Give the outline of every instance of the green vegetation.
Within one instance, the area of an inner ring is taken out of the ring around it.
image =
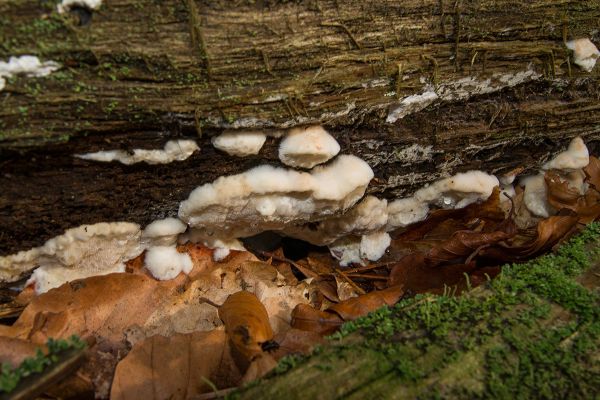
[[[59,361],[61,355],[70,350],[80,350],[85,348],[87,345],[76,336],[72,336],[69,340],[59,340],[49,339],[46,345],[48,350],[46,354],[38,347],[35,357],[26,358],[18,367],[14,368],[7,364],[2,364],[0,372],[0,393],[8,393],[14,390],[22,379],[32,375],[41,373],[47,368],[55,364]]]
[[[330,344],[308,358],[284,358],[271,379],[235,395],[241,398],[274,398],[288,392],[288,399],[298,398],[301,393],[308,398],[449,398],[596,398],[600,385],[600,293],[597,282],[590,285],[582,280],[581,276],[599,277],[600,224],[593,223],[558,251],[523,264],[506,265],[498,277],[460,297],[421,295],[402,301],[393,307],[386,307],[353,322],[346,323],[339,332],[330,337]],[[312,394],[310,386],[316,387]]]

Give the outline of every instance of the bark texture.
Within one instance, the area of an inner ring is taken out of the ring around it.
[[[574,65],[563,40],[587,36],[599,44],[600,5],[597,0],[481,1],[416,0],[402,1],[202,1],[108,0],[90,16],[82,10],[59,16],[52,1],[19,0],[0,3],[0,60],[25,53],[60,62],[64,68],[45,78],[12,78],[0,95],[0,256],[40,244],[70,227],[107,220],[126,220],[144,224],[177,211],[177,206],[196,185],[264,163],[278,164],[275,139],[271,138],[258,156],[241,159],[230,157],[213,149],[209,138],[225,129],[282,129],[304,124],[323,124],[340,142],[343,153],[353,153],[368,161],[377,175],[368,191],[386,197],[402,196],[439,177],[474,168],[497,173],[521,166],[534,167],[578,134],[594,149],[600,135],[599,67],[587,74]],[[202,150],[187,160],[160,166],[107,164],[75,159],[72,154],[121,148],[161,148],[167,140],[180,137],[195,137]],[[388,116],[407,97],[430,91],[439,97],[425,108],[406,109],[406,115],[390,124]],[[424,152],[403,151],[417,143]]]

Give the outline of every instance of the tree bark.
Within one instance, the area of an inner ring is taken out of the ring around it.
[[[459,171],[478,169],[497,174],[518,167],[534,168],[578,134],[594,149],[600,136],[600,108],[597,67],[589,74],[575,66],[563,41],[586,36],[599,43],[600,6],[596,0],[476,1],[411,0],[407,1],[201,1],[107,0],[86,25],[74,13],[58,15],[52,2],[25,0],[0,3],[0,60],[25,53],[60,62],[64,67],[46,78],[11,78],[0,95],[0,256],[35,246],[75,225],[111,220],[126,220],[143,224],[177,212],[177,205],[198,185],[263,163],[278,164],[276,139],[270,138],[258,156],[235,159],[213,149],[209,138],[225,129],[284,129],[298,125],[322,124],[340,141],[342,152],[355,154],[370,163],[376,174],[368,192],[389,198],[407,195],[423,184]],[[155,166],[141,164],[130,166],[74,159],[74,154],[113,149],[161,148],[167,140],[182,137],[195,138],[202,150],[185,161]],[[431,90],[438,98],[423,109],[406,110],[406,114],[392,123],[389,117],[405,98]],[[415,144],[429,150],[426,156],[411,158],[401,151]]]

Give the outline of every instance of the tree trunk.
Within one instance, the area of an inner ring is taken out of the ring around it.
[[[270,138],[258,156],[236,159],[214,150],[209,138],[225,129],[283,129],[299,125],[322,124],[340,141],[342,152],[355,154],[369,162],[376,175],[368,192],[389,198],[407,195],[423,184],[459,171],[478,169],[495,174],[521,166],[532,169],[578,134],[594,149],[600,136],[600,98],[597,67],[590,74],[576,67],[563,41],[586,36],[599,43],[600,7],[597,0],[581,1],[550,0],[526,1],[491,0],[469,1],[417,0],[401,1],[295,1],[107,0],[89,19],[82,9],[58,15],[54,2],[25,0],[0,3],[0,61],[21,54],[36,54],[43,60],[56,60],[64,67],[46,78],[11,78],[0,95],[0,256],[39,245],[68,228],[86,223],[120,220],[144,223],[176,213],[178,204],[195,187],[226,174],[236,173],[262,163],[278,164],[276,139]],[[168,140],[183,137],[195,138],[202,149],[187,160],[163,165],[102,163],[77,159],[72,155],[110,149],[159,148]],[[435,91],[435,101],[406,108],[403,98]],[[426,150],[418,156],[404,150],[415,144]]]

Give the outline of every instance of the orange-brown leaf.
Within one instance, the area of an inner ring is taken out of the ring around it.
[[[344,321],[350,321],[356,319],[376,310],[384,305],[391,306],[398,302],[399,300],[405,292],[404,288],[400,285],[396,285],[380,291],[373,291],[369,293],[343,301],[330,307],[327,311],[337,313]]]
[[[240,291],[229,296],[221,307],[219,307],[219,316],[223,322],[227,333],[237,351],[244,357],[247,362],[251,362],[253,358],[263,351],[262,345],[273,339],[273,331],[270,324],[268,314],[264,306],[253,293],[245,291]]]
[[[343,323],[343,320],[336,314],[324,311],[317,310],[306,304],[298,304],[292,312],[292,319],[291,326],[297,329],[314,332],[325,335],[335,332]]]

